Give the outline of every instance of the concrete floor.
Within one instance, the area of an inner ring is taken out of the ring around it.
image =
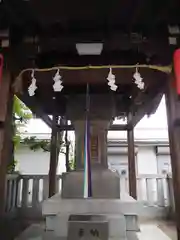
[[[141,231],[135,236],[130,233],[128,233],[128,240],[150,240],[154,239],[163,240],[177,240],[176,234],[176,230],[174,224],[170,222],[160,221],[147,221],[140,224]],[[14,240],[66,240],[62,238],[55,237],[52,232],[44,232],[44,228],[43,224],[33,224],[27,229],[17,238]]]
[[[14,218],[4,217],[0,219],[0,240],[14,240],[15,236],[17,236],[25,230],[30,224],[21,219],[17,218]]]
[[[175,225],[173,222],[161,221],[162,222],[157,222],[157,224],[158,228],[159,228],[172,240],[177,240],[176,226]]]
[[[154,239],[163,240],[177,240],[176,234],[176,230],[174,224],[173,225],[167,222],[160,221],[156,222],[148,222],[140,224],[141,232],[137,234],[139,240],[150,240]]]

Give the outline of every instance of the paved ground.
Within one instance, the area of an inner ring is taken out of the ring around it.
[[[150,240],[154,239],[161,240],[177,240],[176,234],[176,230],[174,224],[173,226],[171,222],[171,224],[166,222],[161,221],[159,222],[148,222],[141,224],[141,233],[138,234],[138,239],[141,240]]]
[[[177,240],[176,235],[176,230],[174,224],[170,222],[160,221],[155,221],[153,222],[147,221],[143,223],[142,223],[140,229],[141,227],[141,232],[137,233],[137,237],[133,236],[134,235],[129,234],[128,240],[133,240],[137,239],[142,240]],[[44,232],[43,228],[44,230],[43,224],[34,224],[24,232],[17,238],[14,240],[64,240],[66,239],[61,239],[54,236],[52,232]]]
[[[162,222],[158,222],[157,225],[171,240],[177,240],[176,229],[175,225],[174,223],[169,221],[170,222],[160,221]]]
[[[54,234],[50,232],[44,232],[44,225],[43,223],[39,224],[39,223],[35,224],[28,221],[22,222],[18,219],[14,218],[15,219],[10,219],[2,218],[4,219],[0,219],[0,240],[50,240],[48,239],[55,240],[62,240],[52,235]],[[176,234],[176,230],[175,226],[173,222],[161,221],[144,221],[142,222],[141,223],[141,232],[137,234],[137,238],[132,237],[130,232],[130,234],[128,240],[132,240],[136,239],[143,240],[150,240],[154,239],[161,240],[177,240]]]
[[[9,219],[4,217],[5,218],[0,219],[0,240],[15,240],[13,239],[17,236],[29,226],[29,224],[24,222],[20,221],[20,219],[14,218]]]

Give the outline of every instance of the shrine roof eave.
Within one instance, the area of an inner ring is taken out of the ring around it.
[[[136,66],[112,66],[112,71],[115,76],[118,88],[116,92],[111,91],[107,83],[107,77],[109,72],[110,66],[92,67],[73,68],[67,67],[58,67],[50,69],[35,69],[34,75],[36,79],[37,89],[34,97],[30,97],[28,93],[28,88],[31,83],[31,77],[32,69],[28,69],[20,73],[14,84],[17,95],[33,112],[41,111],[41,115],[52,115],[54,110],[54,103],[53,98],[56,98],[56,110],[58,115],[65,115],[66,109],[66,103],[69,96],[86,93],[86,85],[89,84],[90,88],[90,94],[110,94],[113,96],[117,109],[118,116],[124,116],[130,108],[135,112],[145,102],[150,100],[158,94],[159,94],[158,102],[148,105],[147,110],[149,114],[153,111],[155,111],[161,99],[164,85],[166,81],[167,75],[171,70],[170,66],[165,67],[140,65]],[[63,91],[54,93],[53,89],[53,78],[57,71],[59,68],[62,79]],[[145,84],[145,89],[143,90],[138,89],[133,79],[133,75],[136,71],[136,67],[138,68]]]

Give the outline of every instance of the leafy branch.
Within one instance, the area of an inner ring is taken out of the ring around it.
[[[41,149],[45,152],[50,152],[50,147],[51,145],[49,140],[40,140],[33,136],[34,137],[29,137],[28,139],[28,137],[23,139],[23,143],[27,145],[28,145],[31,150],[36,151]],[[65,143],[62,139],[62,136],[61,139],[58,143],[58,147],[60,147],[60,153],[64,153],[65,155],[64,146],[65,148]]]
[[[32,113],[20,99],[15,96],[14,97],[13,109],[12,128],[12,145],[13,151],[12,158],[9,163],[8,168],[8,173],[10,173],[14,172],[17,162],[14,157],[14,151],[19,147],[20,143],[26,144],[31,150],[36,151],[41,149],[46,152],[50,152],[50,141],[48,140],[40,140],[35,137],[32,137],[22,138],[22,134],[24,131],[24,129],[29,121],[29,120],[33,118],[33,114]],[[67,135],[65,135],[65,140],[64,138],[64,134],[65,133],[61,132],[58,137],[58,144],[57,148],[60,154],[61,153],[66,154],[67,148],[68,150],[69,159],[66,163],[67,170],[68,169],[73,169],[74,165],[74,156],[72,143],[67,139]]]
[[[13,103],[13,108],[12,121],[11,128],[12,144],[11,142],[12,150],[12,157],[9,162],[7,170],[9,174],[10,173],[14,172],[17,162],[14,157],[14,151],[16,150],[19,145],[21,141],[21,135],[23,131],[23,129],[31,118],[33,117],[31,111],[27,108],[25,104],[19,100],[16,96],[14,96]]]

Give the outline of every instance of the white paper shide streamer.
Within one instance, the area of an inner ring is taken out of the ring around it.
[[[115,76],[112,72],[112,71],[111,67],[107,78],[108,82],[108,86],[109,85],[111,90],[114,91],[116,91],[118,87],[115,83]]]
[[[31,82],[31,83],[28,89],[29,96],[34,96],[35,94],[36,88],[37,90],[36,80],[34,74],[34,69],[31,74],[31,79],[32,77]]]
[[[138,70],[138,68],[136,68],[136,72],[134,73],[133,78],[135,79],[135,83],[140,90],[143,90],[145,86],[144,81],[143,83],[143,79],[140,74]]]
[[[56,92],[61,92],[64,87],[62,85],[62,79],[61,81],[62,78],[59,72],[59,69],[58,69],[53,79],[54,81],[53,88],[55,93]]]

